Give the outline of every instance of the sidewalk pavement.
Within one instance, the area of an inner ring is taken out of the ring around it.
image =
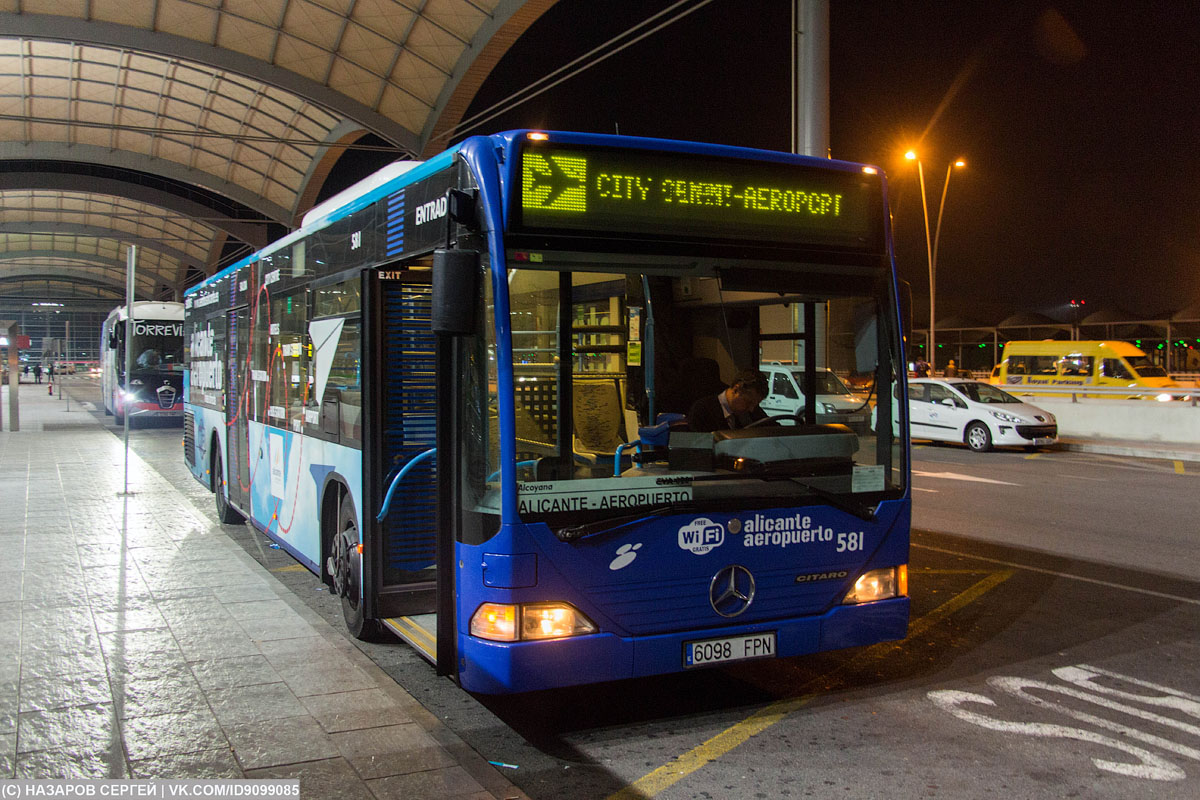
[[[224,533],[215,519],[202,517],[174,486],[131,451],[129,458],[129,496],[124,496],[123,446],[77,401],[50,397],[44,387],[22,386],[19,433],[9,432],[7,388],[2,392],[5,431],[0,432],[0,778],[300,778],[303,798],[395,798],[499,800],[526,796],[409,695],[341,634],[298,600]]]

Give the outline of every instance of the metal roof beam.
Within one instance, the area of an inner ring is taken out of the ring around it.
[[[97,164],[165,177],[185,184],[199,186],[251,209],[286,227],[289,222],[285,209],[239,185],[221,180],[208,173],[190,169],[176,162],[127,151],[116,151],[100,146],[46,142],[26,143],[2,142],[0,146],[0,160],[45,160]],[[5,188],[14,188],[5,179]],[[78,191],[80,187],[76,185],[73,190]]]
[[[154,238],[132,236],[125,232],[108,228],[72,223],[36,221],[26,222],[0,222],[0,234],[66,234],[116,240],[155,251],[178,261],[185,267],[194,267],[202,270],[206,267],[203,262]]]
[[[342,116],[357,120],[374,133],[415,155],[420,152],[420,142],[416,133],[339,92],[295,73],[240,53],[182,37],[93,19],[88,20],[30,13],[0,13],[0,29],[6,38],[25,38],[55,41],[82,42],[140,51],[197,62],[215,69],[239,74],[308,99]],[[506,4],[522,5],[519,0],[507,0]]]
[[[117,283],[123,285],[125,278],[127,266],[124,259],[113,259],[98,255],[94,255],[72,251],[35,250],[26,251],[0,252],[0,277],[47,273],[55,271],[43,264],[20,266],[9,266],[3,262],[26,261],[37,259],[53,259],[66,265],[72,263],[113,272],[119,275]],[[140,266],[136,271],[137,276],[145,278],[157,284],[163,284],[175,288],[174,277]],[[76,274],[65,267],[62,271],[64,275]]]
[[[81,187],[80,176],[66,173],[40,172],[4,172],[4,189],[42,189],[77,192],[84,188],[89,191],[122,197],[160,207],[202,221],[259,250],[269,243],[267,222],[276,220],[239,220],[223,215],[216,209],[162,189],[147,186],[131,181],[89,176],[85,187]],[[0,160],[16,158],[29,159],[64,160],[92,163],[96,160],[79,152],[84,148],[78,146],[68,149],[78,154],[73,158],[65,158],[68,148],[62,147],[64,159],[47,158],[50,146],[45,144],[11,146],[0,143]],[[161,161],[151,165],[143,158],[139,170],[147,173],[147,166],[161,166],[163,170],[154,174],[184,182],[193,174],[173,163]],[[12,154],[18,147],[25,154],[18,156]],[[101,154],[108,154],[106,150],[97,148]],[[112,159],[97,162],[111,164]],[[292,225],[281,221],[289,230]]]

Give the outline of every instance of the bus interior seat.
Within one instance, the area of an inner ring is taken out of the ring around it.
[[[617,447],[628,441],[626,432],[627,424],[620,381],[615,377],[593,378],[576,377],[573,382],[573,413],[575,450],[580,453],[611,457],[615,454]]]

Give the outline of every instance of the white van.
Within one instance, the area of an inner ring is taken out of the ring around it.
[[[828,369],[817,369],[816,373],[817,415],[817,424],[837,423],[846,425],[857,433],[864,434],[869,426],[871,410],[866,400],[853,394],[840,377]],[[770,416],[798,413],[806,404],[802,390],[804,367],[772,361],[770,364],[760,364],[759,368],[767,378],[769,393],[759,407]]]

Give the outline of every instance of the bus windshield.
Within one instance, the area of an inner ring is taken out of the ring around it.
[[[182,372],[184,368],[183,353],[183,335],[161,332],[149,331],[135,333],[132,345],[133,361],[133,372]],[[137,328],[176,327],[182,329],[181,324],[165,325],[144,324],[139,319]]]
[[[828,276],[807,265],[746,263],[711,265],[683,278],[646,259],[631,271],[628,257],[542,253],[539,266],[508,271],[519,503],[523,518],[550,522],[561,512],[575,521],[627,515],[640,507],[682,503],[704,509],[831,503],[831,495],[867,503],[903,492],[902,447],[898,437],[899,411],[891,389],[898,371],[895,323],[878,309],[891,307],[878,288],[887,284],[866,274]],[[740,430],[689,431],[687,414],[697,400],[721,394],[737,371],[772,361],[788,362],[805,396],[851,393],[833,372],[870,372],[877,382],[846,417],[804,418],[802,409]],[[498,501],[499,455],[489,454],[490,491],[484,492],[486,506]],[[651,444],[646,428],[674,419],[657,444]],[[804,387],[806,358],[815,360],[815,386]],[[492,422],[491,443],[498,441],[497,423]],[[496,386],[494,375],[476,385]]]

